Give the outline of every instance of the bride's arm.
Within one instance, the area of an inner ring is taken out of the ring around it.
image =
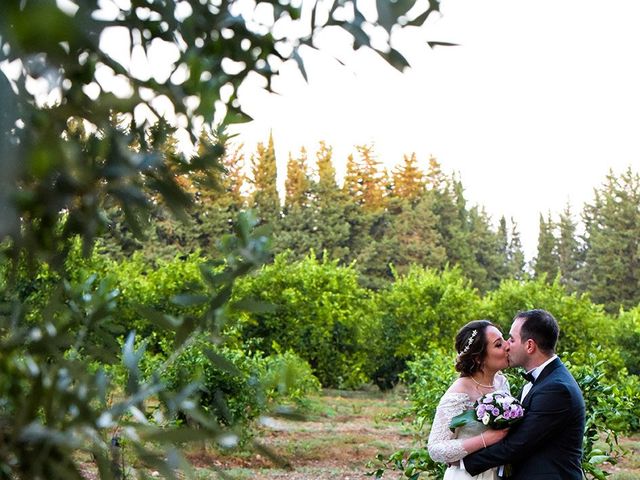
[[[452,463],[459,461],[467,455],[499,441],[506,435],[506,431],[488,431],[476,436],[464,439],[457,439],[455,433],[450,430],[449,425],[453,417],[461,413],[466,406],[467,397],[461,394],[453,393],[447,393],[442,398],[437,408],[430,432],[427,447],[430,456],[435,462]]]

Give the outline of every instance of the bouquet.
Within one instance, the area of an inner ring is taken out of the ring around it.
[[[493,429],[501,429],[506,428],[521,420],[524,415],[524,410],[519,401],[507,393],[503,392],[491,392],[478,399],[474,404],[473,409],[468,410],[452,418],[450,425],[452,431],[456,428],[467,424],[473,421],[479,421]]]

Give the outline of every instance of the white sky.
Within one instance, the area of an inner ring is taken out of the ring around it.
[[[434,154],[447,172],[459,171],[469,203],[485,206],[496,222],[502,214],[517,221],[528,259],[535,255],[539,213],[551,212],[555,218],[569,201],[576,215],[592,197],[594,187],[600,186],[610,168],[619,173],[631,165],[637,172],[640,164],[640,4],[637,0],[598,2],[591,0],[524,1],[520,0],[443,0],[441,17],[431,19],[429,29],[410,33],[396,40],[413,67],[401,75],[369,51],[339,54],[347,67],[340,66],[330,55],[339,42],[326,35],[323,52],[307,51],[304,56],[310,81],[307,85],[293,66],[285,64],[276,84],[277,96],[250,85],[240,91],[241,104],[255,120],[239,129],[240,139],[251,153],[257,141],[265,141],[272,129],[283,183],[288,152],[296,153],[304,145],[312,158],[321,139],[334,146],[334,161],[341,175],[347,156],[356,144],[374,143],[379,159],[391,167],[402,159],[403,153],[416,152],[422,162]],[[426,40],[449,41],[462,46],[430,49]]]

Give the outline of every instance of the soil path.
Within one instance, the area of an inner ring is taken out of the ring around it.
[[[325,392],[323,396],[311,400],[311,413],[304,422],[270,418],[264,421],[257,436],[258,441],[285,459],[288,469],[276,465],[263,454],[255,452],[236,455],[221,456],[217,453],[204,451],[194,452],[189,456],[202,478],[216,478],[211,467],[220,468],[235,478],[242,479],[270,480],[274,479],[291,480],[348,480],[373,478],[365,475],[368,463],[379,453],[387,455],[400,448],[414,445],[414,438],[406,423],[396,416],[409,405],[397,395],[363,394],[359,395],[336,392]]]

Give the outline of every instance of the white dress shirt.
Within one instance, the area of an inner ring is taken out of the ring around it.
[[[557,355],[553,355],[553,356],[543,363],[537,367],[527,372],[527,373],[532,375],[536,381],[540,374],[547,365],[557,358]],[[523,401],[526,396],[529,392],[533,385],[530,381],[523,387],[523,389],[520,400]]]

